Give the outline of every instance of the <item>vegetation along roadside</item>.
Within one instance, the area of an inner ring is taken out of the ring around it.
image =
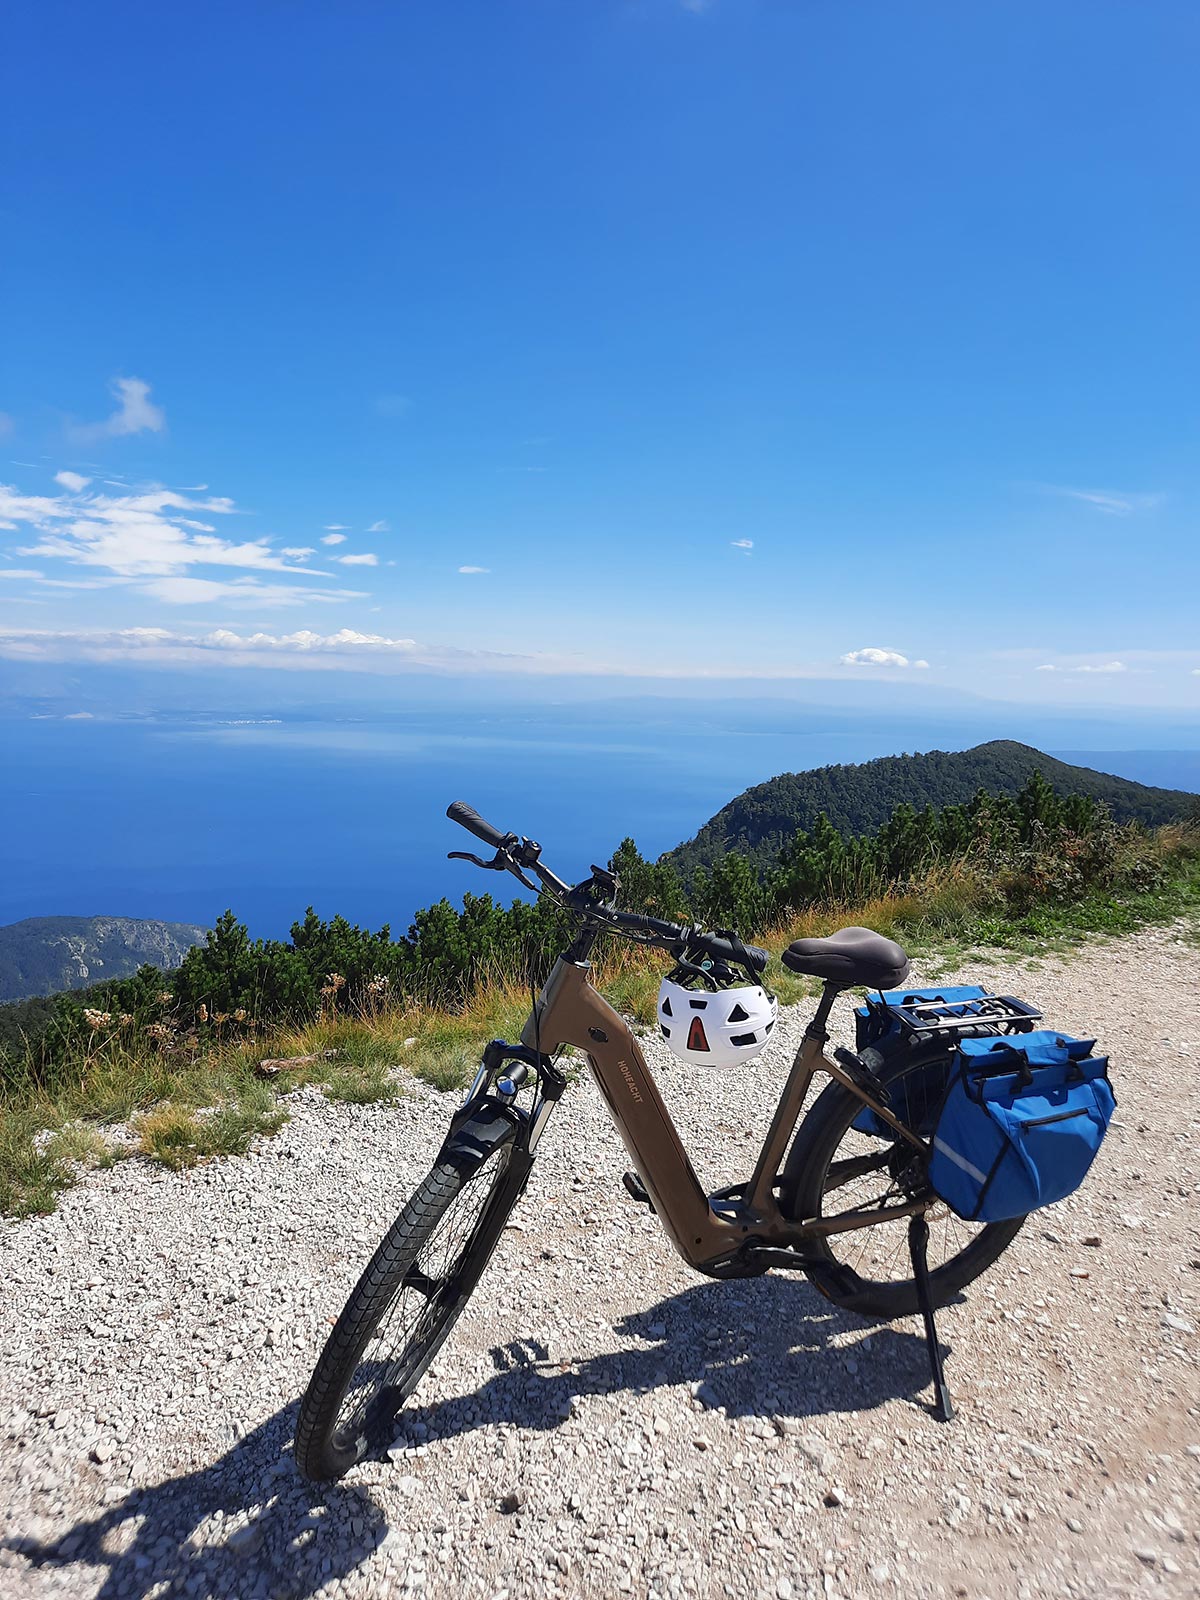
[[[403,939],[307,913],[286,941],[254,941],[230,911],[170,975],[146,965],[135,976],[82,991],[0,1008],[0,1211],[13,1217],[49,1210],[82,1168],[136,1155],[175,1167],[243,1150],[286,1120],[286,1091],[314,1082],[330,1097],[359,1101],[399,1096],[407,1072],[445,1090],[469,1080],[482,1039],[518,1033],[535,985],[564,941],[563,915],[549,902],[500,904],[468,893],[459,912],[446,899],[420,913]],[[820,813],[810,829],[795,829],[765,870],[735,850],[684,878],[670,857],[649,863],[627,838],[610,861],[622,881],[621,904],[666,918],[734,929],[777,952],[789,940],[860,922],[946,963],[982,945],[1032,953],[1063,948],[1094,932],[1120,934],[1149,921],[1200,917],[1200,829],[1195,822],[1116,822],[1105,805],[1088,794],[1058,794],[1036,771],[1015,794],[978,792],[968,802],[941,807],[900,805],[877,830],[847,837]],[[613,945],[600,961],[600,982],[614,1004],[644,1022],[652,1019],[662,961],[630,947]],[[768,979],[786,1003],[798,999],[808,985],[773,963]],[[307,1058],[272,1077],[263,1075],[263,1058]]]

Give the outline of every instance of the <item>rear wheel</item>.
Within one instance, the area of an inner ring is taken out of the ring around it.
[[[873,1120],[863,1103],[841,1084],[833,1081],[823,1090],[797,1132],[782,1172],[781,1207],[789,1219],[828,1217],[901,1206],[921,1191],[921,1173],[913,1168],[913,1147]],[[869,1316],[891,1319],[919,1311],[908,1246],[908,1217],[899,1215],[878,1224],[812,1240],[808,1248],[842,1270],[818,1281],[822,1292],[837,1302]],[[926,1213],[930,1234],[927,1256],[934,1304],[944,1304],[989,1267],[1016,1236],[1025,1218],[987,1224],[965,1222],[937,1199]],[[930,1137],[953,1058],[944,1048],[931,1046],[885,1068],[879,1076],[891,1094],[893,1112],[924,1137]]]
[[[314,1482],[339,1478],[361,1458],[388,1443],[396,1414],[407,1400],[463,1310],[484,1269],[524,1182],[513,1167],[514,1153],[510,1142],[491,1152],[478,1168],[465,1174],[451,1163],[438,1163],[424,1179],[382,1241],[349,1298],[326,1343],[302,1401],[297,1422],[294,1456],[301,1474]]]

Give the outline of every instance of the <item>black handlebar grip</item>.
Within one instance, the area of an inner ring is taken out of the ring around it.
[[[478,814],[473,807],[462,801],[456,801],[451,803],[446,812],[448,818],[462,826],[476,837],[494,848],[499,849],[514,837],[497,829]]]

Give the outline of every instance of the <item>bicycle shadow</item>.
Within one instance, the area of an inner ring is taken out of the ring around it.
[[[586,1398],[621,1391],[637,1394],[686,1385],[702,1411],[720,1411],[727,1418],[761,1417],[786,1433],[789,1423],[841,1411],[868,1412],[893,1399],[912,1400],[922,1412],[929,1408],[915,1398],[931,1384],[925,1339],[893,1324],[869,1323],[833,1307],[804,1280],[771,1277],[728,1283],[709,1281],[619,1319],[613,1332],[645,1343],[573,1361],[565,1350],[559,1360],[539,1341],[517,1340],[489,1351],[497,1372],[471,1394],[406,1410],[400,1437],[414,1443],[464,1434],[497,1420],[540,1431],[558,1427]],[[840,1334],[860,1335],[844,1357],[831,1340]],[[942,1338],[943,1355],[951,1350]]]
[[[619,1338],[640,1341],[578,1360],[556,1359],[537,1341],[515,1340],[490,1352],[497,1371],[473,1391],[405,1411],[397,1442],[421,1443],[459,1437],[499,1421],[542,1433],[560,1427],[591,1397],[621,1392],[644,1394],[682,1384],[697,1392],[701,1412],[685,1401],[699,1430],[703,1411],[771,1419],[782,1433],[790,1422],[841,1411],[867,1412],[891,1399],[914,1397],[930,1382],[924,1340],[891,1325],[869,1325],[830,1306],[805,1282],[773,1277],[728,1283],[706,1282],[620,1319],[613,1328]],[[261,1589],[279,1600],[302,1600],[355,1570],[390,1538],[403,1559],[408,1532],[395,1528],[364,1482],[311,1486],[296,1473],[290,1450],[297,1406],[294,1402],[268,1418],[209,1466],[128,1494],[54,1538],[7,1536],[0,1543],[35,1564],[101,1569],[97,1600],[182,1600],[199,1595],[243,1600]],[[374,1465],[374,1482],[422,1472],[421,1458]],[[854,1331],[862,1336],[844,1359],[830,1339]]]
[[[95,1600],[144,1600],[151,1592],[164,1600],[201,1596],[241,1600],[260,1592],[281,1600],[305,1600],[323,1586],[348,1575],[389,1537],[386,1515],[361,1485],[309,1485],[297,1475],[290,1452],[297,1407],[295,1401],[266,1420],[210,1465],[148,1488],[133,1488],[122,1498],[52,1539],[10,1535],[0,1540],[0,1548],[17,1551],[35,1566],[91,1567],[90,1582],[100,1578]]]

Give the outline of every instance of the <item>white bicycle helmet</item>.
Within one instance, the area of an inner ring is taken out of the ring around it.
[[[721,1069],[735,1067],[760,1055],[777,1020],[777,999],[760,985],[744,983],[711,989],[695,969],[690,973],[677,968],[661,981],[656,1010],[663,1038],[677,1059],[695,1066]]]

